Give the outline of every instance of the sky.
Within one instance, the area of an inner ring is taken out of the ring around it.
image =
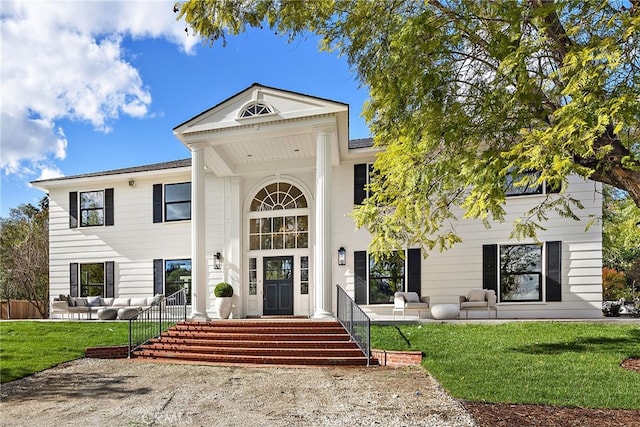
[[[185,31],[186,24],[176,20],[172,1],[0,1],[0,217],[7,217],[10,209],[25,203],[37,204],[45,194],[29,185],[31,181],[188,158],[190,153],[173,135],[172,128],[256,83],[350,104],[350,139],[370,137],[370,133],[360,113],[369,93],[359,82],[345,59],[334,53],[320,52],[317,38],[311,36],[291,42],[267,29],[251,30],[238,36],[229,36],[225,48],[220,41],[211,46]]]

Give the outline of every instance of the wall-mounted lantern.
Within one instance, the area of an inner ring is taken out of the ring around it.
[[[340,247],[338,250],[338,265],[342,266],[346,265],[346,251],[344,247]]]
[[[213,257],[214,267],[214,269],[219,270],[221,269],[221,254],[220,252],[216,252]]]

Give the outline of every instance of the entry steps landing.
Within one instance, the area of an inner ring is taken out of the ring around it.
[[[205,322],[188,321],[177,324],[159,337],[152,340],[134,352],[134,357],[152,360],[216,364],[263,364],[293,366],[367,366],[367,358],[338,321],[291,319],[265,320],[261,319],[242,319],[240,320],[217,320]]]

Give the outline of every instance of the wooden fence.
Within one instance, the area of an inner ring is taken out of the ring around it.
[[[24,300],[12,300],[8,301],[4,300],[0,302],[0,319],[41,319],[42,317],[36,307],[28,301]]]

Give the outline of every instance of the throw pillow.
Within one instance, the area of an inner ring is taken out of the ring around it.
[[[87,305],[91,307],[99,306],[100,304],[100,296],[89,296],[91,297],[87,297]]]
[[[415,292],[406,292],[405,295],[405,301],[408,302],[420,302],[420,300],[419,295]]]
[[[86,298],[75,298],[75,306],[80,307],[84,307],[88,306],[88,302]]]
[[[467,299],[471,302],[481,302],[485,301],[485,290],[479,289],[474,289],[469,292]]]
[[[146,304],[146,298],[131,298],[130,302],[130,306],[145,306]]]

